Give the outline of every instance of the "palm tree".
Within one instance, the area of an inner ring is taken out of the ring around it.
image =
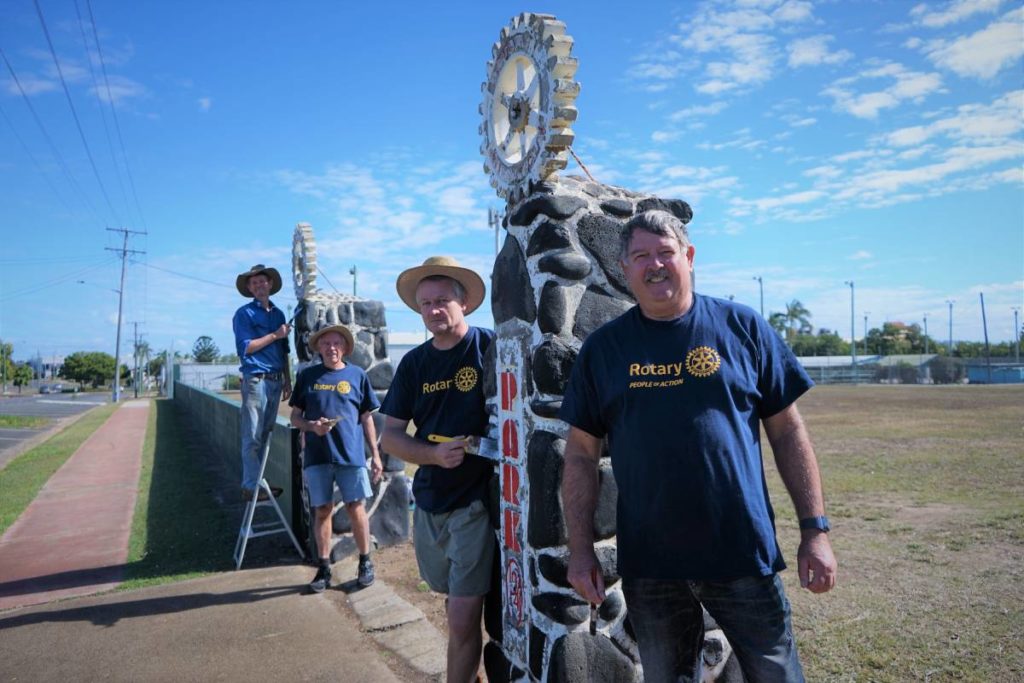
[[[810,322],[811,312],[798,300],[795,299],[786,304],[786,309],[784,316],[786,323],[786,339],[791,345],[794,337],[798,334],[805,334],[810,333],[813,329]]]

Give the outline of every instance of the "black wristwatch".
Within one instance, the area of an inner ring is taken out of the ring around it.
[[[810,530],[815,529],[820,530],[826,533],[830,531],[830,524],[827,516],[819,516],[815,517],[804,518],[799,521],[799,528],[802,530]]]

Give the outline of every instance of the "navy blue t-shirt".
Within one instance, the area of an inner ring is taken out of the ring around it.
[[[305,432],[305,448],[302,467],[329,464],[366,467],[363,432],[359,418],[363,413],[375,411],[380,405],[365,372],[357,366],[347,363],[344,368],[332,370],[321,364],[311,366],[299,373],[289,404],[302,410],[304,419],[316,420],[322,417],[341,419],[326,436],[320,436],[312,432]]]
[[[403,355],[380,411],[399,420],[412,420],[416,427],[415,437],[424,440],[431,434],[448,437],[478,435],[486,435],[488,422],[482,385],[484,356],[494,339],[494,331],[471,326],[465,337],[452,349],[437,350],[429,340]],[[414,479],[413,492],[417,506],[431,513],[447,512],[486,498],[488,481],[493,472],[493,462],[468,453],[459,467],[449,469],[434,465],[419,465]]]
[[[695,294],[692,309],[674,321],[656,321],[644,317],[637,306],[605,325],[586,338],[573,370],[560,413],[561,419],[598,438],[607,438],[618,490],[618,563],[621,576],[632,578],[709,580],[768,575],[786,567],[775,537],[774,515],[765,480],[760,439],[760,421],[785,409],[814,384],[776,332],[751,309],[731,302]]]

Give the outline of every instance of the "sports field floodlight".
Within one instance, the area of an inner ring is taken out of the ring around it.
[[[855,317],[854,311],[855,291],[854,281],[851,280],[844,283],[850,287],[850,308],[851,330],[851,369],[856,367],[856,354],[855,331],[855,325],[854,321]]]
[[[763,318],[764,316],[763,288],[763,278],[760,276],[754,276],[752,279],[757,281],[759,283],[760,299],[760,313]]]
[[[949,320],[948,327],[948,352],[950,357],[952,357],[953,351],[953,305],[956,301],[951,299],[946,301],[949,313],[948,320]]]

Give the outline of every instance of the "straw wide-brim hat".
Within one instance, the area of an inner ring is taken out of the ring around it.
[[[310,336],[308,343],[310,350],[314,353],[320,353],[317,345],[319,338],[330,332],[337,332],[345,339],[347,346],[347,353],[342,355],[351,354],[354,349],[355,344],[353,335],[349,329],[343,325],[337,324],[323,327]]]
[[[252,294],[248,289],[248,279],[255,275],[264,274],[271,280],[271,286],[270,295],[276,294],[282,287],[282,279],[280,274],[275,268],[267,267],[262,264],[256,264],[249,270],[238,275],[236,279],[236,286],[240,294],[247,298],[252,298]]]
[[[465,300],[466,314],[473,312],[482,304],[485,294],[485,286],[482,279],[475,271],[460,266],[455,259],[447,256],[433,256],[426,259],[422,265],[407,269],[399,275],[396,284],[397,291],[403,302],[416,312],[420,312],[415,295],[417,286],[425,278],[436,275],[447,276],[459,282],[466,292]]]

